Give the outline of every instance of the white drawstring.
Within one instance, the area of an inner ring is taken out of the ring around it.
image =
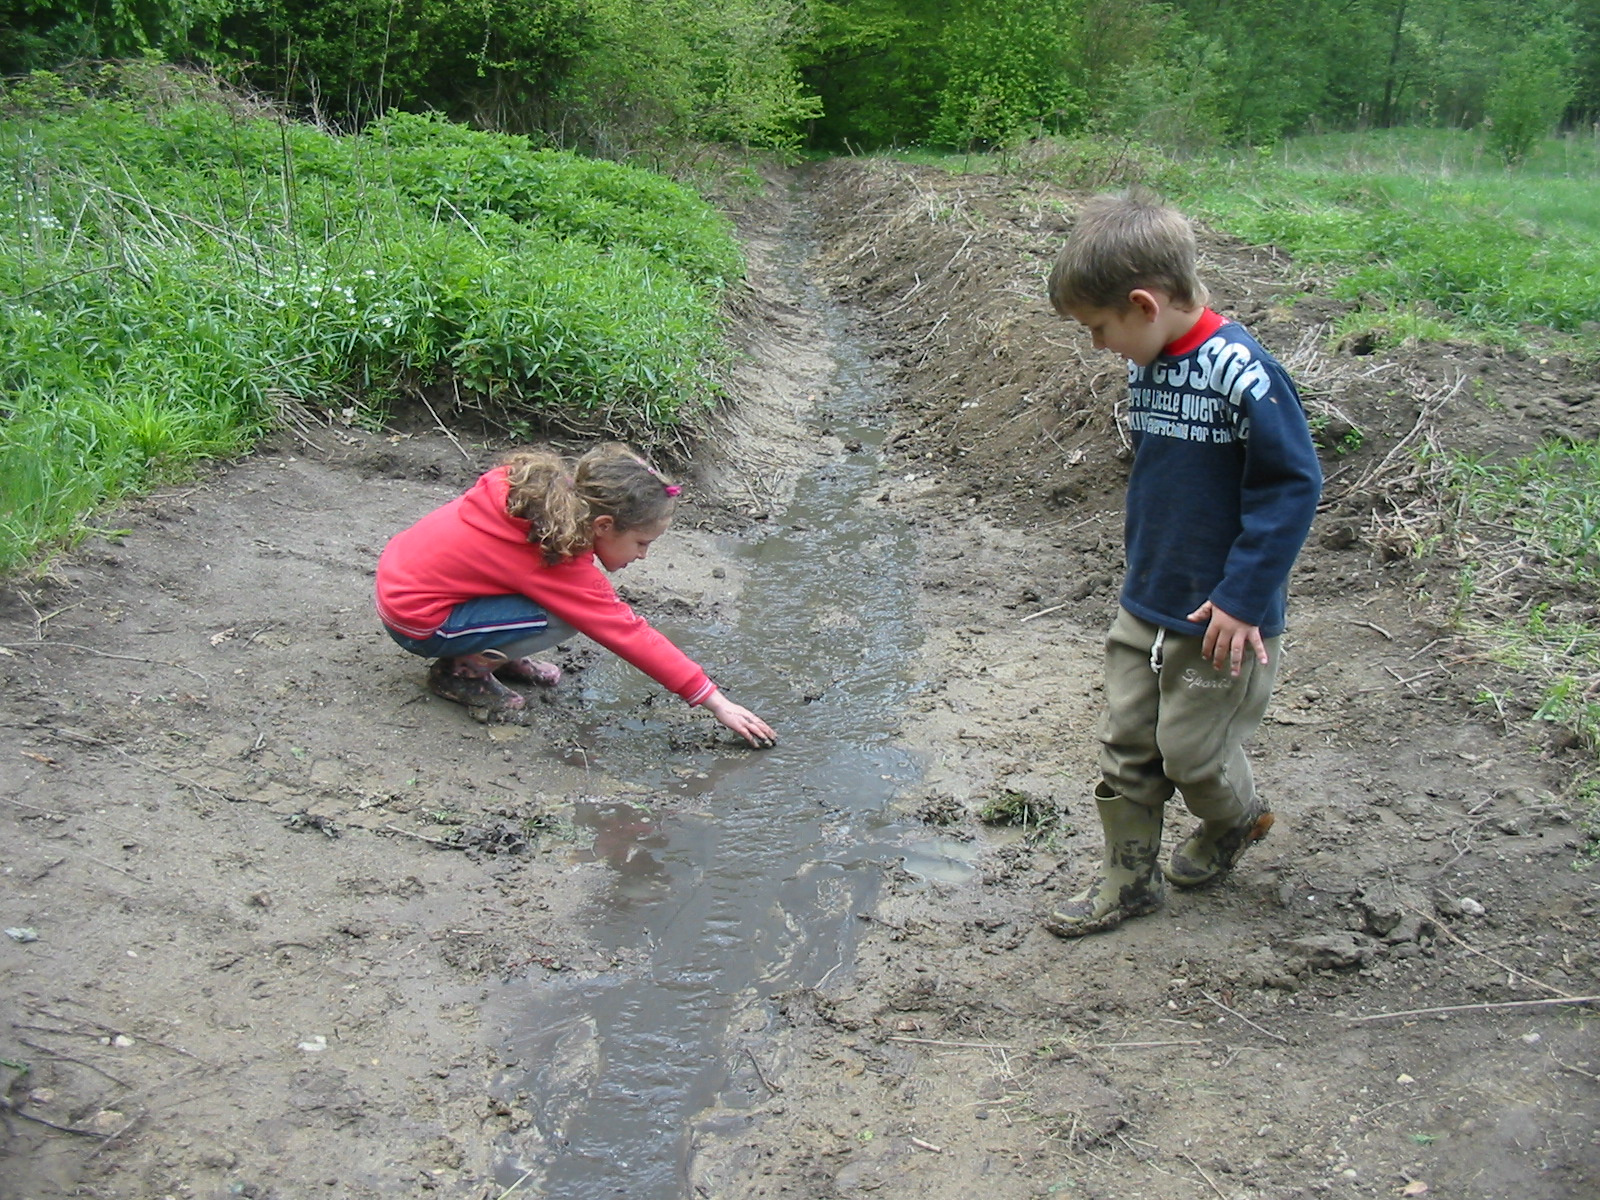
[[[1164,641],[1166,632],[1165,628],[1158,628],[1157,634],[1150,653],[1149,663],[1152,671],[1159,674],[1162,668]]]

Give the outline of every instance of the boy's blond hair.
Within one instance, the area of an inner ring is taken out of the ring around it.
[[[1161,289],[1182,309],[1204,306],[1210,295],[1196,273],[1197,242],[1190,222],[1149,190],[1137,188],[1126,193],[1099,195],[1085,202],[1048,278],[1048,292],[1053,308],[1064,317],[1074,308],[1108,309],[1123,313],[1130,305],[1129,294],[1137,288]]]

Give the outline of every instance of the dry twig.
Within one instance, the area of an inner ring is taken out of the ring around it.
[[[1584,996],[1566,996],[1557,998],[1444,1006],[1381,1013],[1349,1018],[1352,1023],[1360,1023],[1390,1019],[1458,1012],[1480,1012],[1526,1008],[1537,1008],[1567,1005],[1586,1005],[1600,1003],[1600,995]]]

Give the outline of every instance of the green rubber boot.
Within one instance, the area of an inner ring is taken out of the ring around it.
[[[1175,849],[1168,865],[1163,868],[1166,878],[1179,887],[1197,887],[1220,877],[1232,869],[1247,848],[1266,836],[1274,821],[1274,815],[1261,800],[1255,798],[1242,815],[1232,820],[1202,820],[1183,843]]]
[[[1164,886],[1158,866],[1163,814],[1161,808],[1139,804],[1111,791],[1103,782],[1095,787],[1095,797],[1105,839],[1105,851],[1100,870],[1088,888],[1042,918],[1043,928],[1062,938],[1073,938],[1112,929],[1126,919],[1152,913],[1164,903]]]

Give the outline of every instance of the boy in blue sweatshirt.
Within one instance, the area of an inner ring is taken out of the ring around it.
[[[1162,877],[1183,888],[1202,885],[1225,874],[1272,823],[1273,815],[1257,794],[1243,744],[1264,716],[1278,667],[1289,571],[1307,536],[1320,495],[1321,472],[1297,390],[1280,365],[1242,327],[1207,308],[1208,292],[1195,273],[1196,242],[1188,221],[1147,193],[1095,197],[1084,205],[1048,279],[1054,310],[1090,330],[1095,347],[1112,350],[1129,361],[1130,396],[1128,425],[1134,451],[1125,518],[1126,570],[1119,611],[1106,640],[1106,708],[1099,728],[1101,780],[1094,792],[1106,842],[1102,866],[1090,886],[1044,917],[1044,927],[1063,938],[1095,933],[1156,910],[1165,899]],[[1163,808],[1175,790],[1200,823],[1159,868]]]

